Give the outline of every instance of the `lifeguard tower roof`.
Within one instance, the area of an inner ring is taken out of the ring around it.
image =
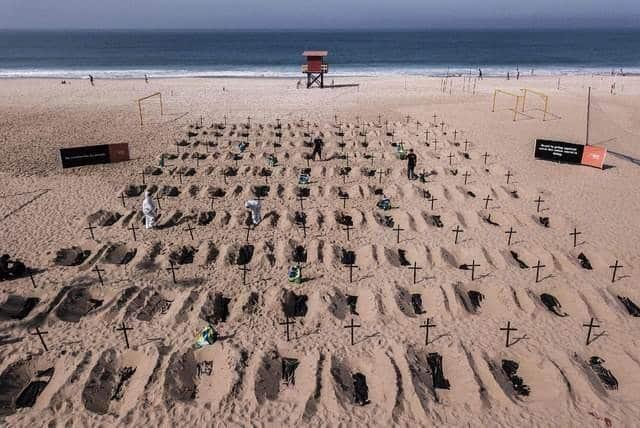
[[[302,54],[302,56],[309,57],[324,57],[328,56],[328,51],[304,51]]]

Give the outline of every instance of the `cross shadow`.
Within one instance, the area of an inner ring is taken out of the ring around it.
[[[432,344],[441,339],[445,337],[451,337],[453,336],[449,333],[444,333],[439,335],[432,340],[430,340],[427,344],[427,345]]]
[[[591,338],[589,342],[586,344],[588,345],[592,344],[594,342],[598,339],[603,336],[608,336],[607,332],[606,331],[602,331]]]
[[[630,278],[632,276],[628,274],[625,275],[617,276],[615,282],[619,281],[626,278]]]
[[[518,343],[523,340],[527,340],[529,339],[526,334],[520,337],[514,338],[514,340],[508,345],[511,346],[512,346]]]
[[[362,343],[370,339],[375,337],[380,336],[380,332],[376,332],[376,333],[366,336],[365,335],[362,339],[355,341],[354,340],[354,345],[356,345],[360,343]]]
[[[539,279],[538,283],[540,283],[548,279],[555,277],[555,275],[553,274],[549,274]]]

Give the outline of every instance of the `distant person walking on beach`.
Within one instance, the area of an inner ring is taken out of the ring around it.
[[[296,84],[296,89],[300,89],[301,85],[301,81],[299,79]]]
[[[481,68],[479,68],[478,71],[478,76],[481,81],[483,78],[483,74]]]
[[[89,75],[89,78],[91,86],[94,86],[94,77],[91,75]]]
[[[316,153],[321,161],[322,159],[322,148],[324,144],[321,138],[317,137],[316,137],[313,142],[313,147],[312,158],[315,162],[316,155]]]
[[[149,83],[148,75],[146,74],[144,75],[145,83],[149,84],[147,83]]]
[[[414,149],[409,149],[409,153],[407,156],[407,161],[408,179],[412,180],[417,177],[416,176],[414,171],[417,164],[417,157],[413,150]]]
[[[507,80],[510,80],[510,72],[507,72]]]

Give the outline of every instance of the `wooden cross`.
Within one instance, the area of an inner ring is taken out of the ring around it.
[[[506,329],[505,327],[499,329],[502,331],[506,331],[506,340],[505,344],[507,348],[510,346],[510,335],[511,331],[516,331],[519,329],[511,327],[510,321],[508,321]]]
[[[485,166],[487,162],[487,158],[491,155],[486,152],[481,156],[484,158],[484,164]]]
[[[179,175],[179,181],[181,185],[183,182],[182,178],[183,174],[182,168],[181,170],[180,168],[177,172],[178,177]]]
[[[455,129],[453,134],[454,136],[454,142],[456,141],[457,133],[458,133],[457,129]]]
[[[417,280],[417,270],[421,270],[422,269],[421,267],[417,267],[417,263],[415,261],[413,265],[414,266],[409,266],[409,269],[413,270],[413,284],[416,284]]]
[[[391,229],[397,232],[397,243],[400,243],[400,231],[404,231],[404,229],[400,228],[399,223],[396,229]]]
[[[509,184],[510,179],[513,175],[509,170],[505,175],[507,179],[506,180],[506,184]]]
[[[146,185],[146,181],[145,179],[146,173],[145,175],[144,169],[141,174],[142,176],[142,184],[145,185]]]
[[[246,275],[249,270],[250,272],[250,270],[246,265],[242,265],[239,269],[243,272],[243,286],[247,285],[246,284]]]
[[[174,263],[171,259],[169,262],[170,263],[170,267],[165,269],[168,271],[171,271],[173,282],[175,284],[177,283],[175,273],[176,270],[179,270],[179,268],[175,267]]]
[[[92,271],[96,272],[101,286],[104,286],[103,278],[102,277],[101,272],[105,272],[104,269],[100,269],[97,264]]]
[[[339,198],[343,200],[343,209],[346,209],[346,202],[349,198],[349,196],[350,195],[346,194],[339,197]]]
[[[429,128],[428,127],[425,131],[425,144],[428,145]]]
[[[250,241],[249,240],[249,236],[250,232],[252,229],[252,224],[249,224],[243,228],[247,231],[246,236],[246,242]]]
[[[373,168],[373,164],[375,157],[375,156],[373,153],[370,155],[371,165]]]
[[[468,144],[469,144],[468,140],[465,140],[464,145],[465,143],[465,147],[464,152],[467,153],[468,153]]]
[[[449,164],[451,167],[452,163],[452,158],[456,157],[450,152],[451,153],[447,156],[449,159]]]
[[[488,209],[488,203],[493,200],[490,196],[489,194],[487,197],[483,199],[485,202],[485,209]]]
[[[128,230],[132,231],[133,239],[135,243],[137,241],[136,230],[140,229],[134,225],[136,224],[134,223],[132,223],[131,227],[128,228]]]
[[[408,115],[404,118],[406,119],[406,123],[408,124],[410,120],[410,115]]]
[[[191,240],[194,240],[193,231],[196,229],[192,227],[191,223],[188,223],[188,226],[184,229],[182,230],[187,231],[190,233]]]
[[[443,121],[441,121],[440,125],[441,127],[441,129],[444,135],[445,131],[444,133],[445,122]]]
[[[288,316],[286,316],[285,321],[281,321],[280,320],[279,325],[283,325],[285,326],[285,330],[286,338],[287,342],[290,341],[290,325],[295,325],[295,320],[291,320]]]
[[[347,239],[348,242],[350,239],[350,233],[348,232],[354,228],[348,224],[342,229],[346,231]]]
[[[438,199],[433,197],[433,196],[427,200],[431,202],[431,210],[434,210],[434,201],[437,201]]]
[[[437,152],[437,145],[438,141],[437,138],[434,138],[433,142],[434,144],[434,152]]]
[[[165,198],[159,194],[161,193],[159,192],[157,192],[156,195],[156,199],[158,206],[159,209],[162,209],[160,201]]]
[[[223,169],[222,174],[223,172],[223,180],[226,186],[227,182],[227,173],[226,169]]]
[[[301,211],[305,210],[304,209],[303,205],[303,201],[307,199],[305,198],[301,195],[299,195],[297,199],[300,203]]]
[[[352,283],[353,281],[353,269],[355,268],[359,269],[360,268],[352,263],[350,264],[348,264],[347,267],[349,270],[349,282]]]
[[[127,349],[131,348],[130,347],[128,339],[127,331],[129,330],[133,330],[133,328],[131,327],[127,327],[124,321],[121,323],[121,327],[117,328],[116,327],[116,331],[122,331],[124,335],[125,343]]]
[[[466,170],[464,175],[463,173],[464,180],[464,184],[466,185],[468,181],[468,178],[471,174],[467,171]]]
[[[454,244],[455,245],[457,244],[459,233],[463,232],[463,230],[462,228],[461,230],[459,225],[454,229],[451,231],[455,233]]]
[[[251,126],[251,118],[249,115],[247,118],[248,123],[247,121],[247,128],[250,128]]]
[[[480,267],[480,264],[476,264],[475,261],[476,260],[473,260],[471,266],[470,264],[471,270],[471,280],[474,281],[475,279],[475,269],[476,267]]]
[[[209,197],[211,201],[210,205],[210,209],[213,210],[214,206],[214,202],[216,197],[215,195],[209,195]]]
[[[570,235],[573,236],[573,247],[575,248],[577,245],[577,236],[583,233],[580,232],[579,233],[575,227],[574,230]]]
[[[589,323],[590,324],[583,324],[583,327],[587,327],[588,329],[586,344],[587,346],[590,345],[591,341],[591,336],[592,330],[593,328],[597,328],[601,327],[599,325],[594,323],[595,319],[593,318],[592,317]]]
[[[306,233],[307,225],[306,227],[306,222],[303,222],[297,226],[303,229],[303,235],[306,240],[307,235]]]
[[[90,230],[91,239],[95,240],[95,238],[93,230],[97,228],[90,223],[89,222],[89,226],[84,230]]]
[[[178,155],[180,152],[179,149],[180,151],[179,141],[176,141],[176,148]],[[190,139],[191,137],[190,132],[188,138]]]
[[[541,203],[545,202],[541,197],[540,195],[537,200],[533,201],[536,203],[537,203],[537,211],[539,214],[540,210],[540,207]]]
[[[384,173],[385,172],[381,169],[377,172],[379,176],[379,182],[381,185],[382,180],[382,176]]]
[[[125,200],[127,197],[124,192],[122,194],[121,192],[120,198],[122,202],[123,207],[126,208],[126,204]]]
[[[513,227],[510,227],[509,231],[504,232],[507,234],[508,234],[508,246],[510,246],[511,245],[512,235],[517,232],[513,230]]]
[[[614,265],[609,266],[610,269],[613,269],[612,280],[611,282],[614,283],[616,279],[616,275],[617,271],[619,268],[623,268],[624,266],[618,264],[618,260],[616,260]]]
[[[361,327],[361,325],[354,324],[354,320],[352,317],[350,324],[346,326],[343,327],[351,330],[351,345],[353,346],[355,342],[354,341],[354,329],[357,328]]]
[[[431,318],[427,318],[427,320],[424,324],[420,325],[421,328],[425,328],[425,345],[426,347],[429,343],[429,329],[435,327],[437,327],[437,325],[433,324],[431,324]]]
[[[435,114],[432,116],[434,120],[433,122],[436,127],[437,127],[437,116],[438,118],[437,114],[433,113]]]
[[[29,333],[32,335],[37,335],[39,338],[44,349],[44,350],[48,352],[48,347],[47,347],[43,336],[49,333],[46,331],[40,331],[38,327],[36,327],[35,332],[36,333]]]
[[[536,265],[531,268],[536,269],[536,283],[540,282],[539,281],[539,275],[540,269],[546,267],[546,265],[542,265],[540,261],[541,260],[538,260]]]

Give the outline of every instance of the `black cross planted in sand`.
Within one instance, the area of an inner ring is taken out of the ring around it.
[[[249,115],[247,118],[247,128],[250,128],[251,126],[251,118]]]
[[[590,345],[591,341],[591,337],[592,329],[595,328],[600,328],[600,325],[594,323],[597,321],[593,318],[591,318],[589,323],[587,324],[583,324],[583,328],[584,327],[588,328],[588,331],[586,341],[586,346]]]
[[[301,212],[302,211],[304,211],[303,202],[303,201],[307,199],[301,195],[299,195],[297,199],[300,203]]]
[[[454,155],[450,152],[451,153],[447,156],[449,159],[449,165],[452,166],[452,159],[456,156]]]
[[[177,176],[178,174],[180,184],[183,184],[183,181],[182,177],[184,173],[181,168],[177,172]]]
[[[468,171],[465,171],[465,174],[463,174],[464,180],[464,184],[467,185],[468,179],[471,175]]]
[[[130,347],[127,332],[129,330],[133,330],[133,328],[131,327],[127,327],[124,321],[123,320],[120,327],[115,329],[117,331],[122,331],[124,336],[126,348],[129,349]]]
[[[472,259],[472,264],[468,266],[471,267],[471,280],[474,281],[475,279],[475,269],[476,267],[480,267],[480,264],[476,264],[474,259],[473,261]]]
[[[426,347],[429,343],[429,329],[435,327],[437,327],[437,325],[433,324],[431,324],[431,318],[427,318],[427,320],[424,324],[420,325],[421,328],[425,328],[425,345]]]
[[[434,152],[437,152],[437,146],[438,142],[437,138],[434,138],[433,142],[434,146]]]
[[[156,199],[158,206],[159,209],[162,209],[160,200],[164,199],[164,197],[160,195],[160,192],[157,192],[156,195]]]
[[[582,234],[582,232],[578,232],[576,228],[574,228],[574,230],[571,234],[570,232],[570,236],[573,236],[573,247],[575,248],[577,245],[577,236]]]
[[[246,280],[247,272],[251,270],[245,265],[241,265],[241,267],[239,268],[243,273],[242,277],[243,281],[243,286],[246,286]]]
[[[385,171],[384,171],[381,169],[377,171],[377,173],[379,176],[379,182],[381,185],[382,181],[382,177],[384,173],[385,175]]]
[[[176,141],[176,148],[178,155],[180,152],[180,150],[179,141]],[[189,135],[189,140],[191,137],[191,135]]]
[[[546,267],[546,265],[542,265],[540,261],[541,260],[538,260],[536,265],[531,268],[536,269],[536,281],[534,282],[538,283],[539,281],[539,274],[541,269],[545,267]]]
[[[539,213],[540,211],[540,207],[541,203],[545,202],[541,197],[540,195],[537,200],[533,201],[537,204],[537,212]]]
[[[458,133],[457,129],[454,129],[454,134],[453,132],[454,137],[454,141],[455,143],[456,139]]]
[[[127,197],[123,191],[120,196],[119,196],[122,202],[123,208],[126,208],[126,201],[125,201]]]
[[[100,269],[97,264],[92,271],[96,272],[98,277],[99,283],[100,281],[101,286],[104,286],[104,281],[102,276],[101,273],[106,271],[104,269]]]
[[[192,241],[193,240],[194,240],[193,230],[194,232],[195,228],[190,224],[192,223],[188,223],[187,227],[184,229],[182,230],[187,231],[188,231],[190,235]]]
[[[144,170],[143,170],[141,174],[142,178],[142,184],[145,185],[146,185],[146,178],[145,180],[146,174]]]
[[[346,202],[349,198],[349,196],[348,194],[344,194],[339,197],[339,198],[343,200],[343,209],[346,209]]]
[[[135,226],[135,223],[132,223],[131,227],[127,228],[132,232],[134,242],[136,242],[137,241],[136,230],[139,230],[139,228]]]
[[[431,210],[434,210],[434,202],[438,200],[439,199],[435,198],[433,196],[427,200],[431,202]]]
[[[619,265],[619,260],[616,260],[614,265],[609,266],[609,268],[613,270],[612,277],[612,281],[610,282],[614,283],[616,279],[616,274],[618,269],[625,267],[621,265]]]
[[[88,230],[90,231],[91,239],[95,240],[95,236],[93,230],[97,228],[90,223],[89,222],[89,226],[84,230]]]
[[[252,223],[251,223],[246,226],[243,228],[247,231],[246,236],[246,242],[250,241],[249,240],[249,236],[250,232],[252,229]]]
[[[40,331],[38,327],[36,327],[35,332],[30,334],[35,336],[36,335],[38,336],[43,347],[45,351],[48,351],[48,347],[47,347],[43,336],[49,333],[46,331]]]
[[[469,141],[467,140],[465,140],[464,143],[465,146],[464,151],[465,154],[468,154],[468,149]]]
[[[506,340],[505,344],[507,348],[511,345],[510,340],[510,335],[511,331],[516,331],[519,329],[511,327],[511,324],[509,320],[507,323],[507,326],[505,327],[500,328],[501,331],[506,331]]]
[[[288,316],[286,316],[285,321],[281,321],[280,320],[279,325],[283,325],[285,326],[285,330],[286,338],[287,342],[290,341],[290,326],[296,325],[295,324],[295,320],[291,320]]]
[[[400,228],[400,225],[398,224],[397,228],[391,229],[397,232],[397,243],[400,243],[400,231],[404,231],[404,229]]]
[[[349,282],[352,283],[353,283],[353,270],[354,268],[359,269],[359,267],[358,266],[353,264],[354,263],[349,263],[351,264],[346,265],[349,270]]]
[[[348,242],[350,239],[350,230],[351,230],[354,228],[348,224],[342,229],[346,231],[347,239]]]
[[[488,209],[488,205],[490,201],[494,201],[493,200],[490,196],[489,194],[486,198],[483,198],[483,201],[485,201],[485,209]]]
[[[302,222],[297,226],[303,230],[303,235],[306,240],[307,235],[306,231],[307,227],[306,222]]]
[[[222,170],[223,176],[223,180],[226,186],[227,182],[227,173],[226,169],[224,169]]]
[[[487,163],[487,158],[491,156],[491,155],[486,152],[481,156],[484,158],[484,165],[488,164]]]
[[[416,284],[417,282],[417,271],[423,269],[420,267],[418,267],[416,262],[414,262],[413,266],[409,266],[408,268],[412,270],[413,270],[413,284]]]
[[[351,343],[352,347],[355,344],[354,339],[354,332],[355,328],[360,328],[361,326],[354,323],[354,319],[352,317],[350,324],[343,327],[350,329]]]
[[[463,232],[464,230],[460,228],[459,224],[455,229],[451,229],[453,230],[451,231],[455,233],[454,244],[454,245],[457,244],[458,240],[458,238],[459,234]]]
[[[428,145],[429,129],[428,127],[425,131],[425,145]]]
[[[169,262],[170,263],[170,267],[169,268],[165,268],[166,270],[171,272],[173,283],[176,284],[177,282],[176,278],[175,271],[180,269],[177,267],[175,267],[174,263],[171,259]]]
[[[505,174],[506,180],[506,184],[509,184],[510,179],[513,175],[510,170]]]
[[[441,127],[442,133],[445,134],[446,134],[445,129],[445,125],[446,125],[444,121],[441,121],[440,125]]]
[[[434,126],[438,127],[437,126],[437,116],[438,118],[437,114],[434,113],[432,117],[433,117],[433,122]]]
[[[513,231],[513,227],[510,227],[509,231],[504,232],[507,234],[508,234],[508,246],[512,245],[511,244],[512,236],[514,233],[518,233],[514,230]]]
[[[210,205],[210,209],[213,210],[214,206],[214,202],[217,196],[211,194],[210,193],[209,198],[211,201]]]
[[[31,269],[28,269],[27,274],[28,274],[31,281],[32,285],[34,289],[37,288],[35,280],[33,273]]]
[[[375,157],[375,156],[373,153],[370,155],[371,165],[373,168],[373,164]]]

